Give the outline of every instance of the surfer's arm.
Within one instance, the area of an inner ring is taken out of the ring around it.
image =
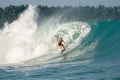
[[[63,43],[65,43],[64,39],[63,41],[62,39]]]

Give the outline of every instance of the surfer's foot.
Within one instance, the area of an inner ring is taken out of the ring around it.
[[[61,52],[65,51],[65,50],[64,48]]]

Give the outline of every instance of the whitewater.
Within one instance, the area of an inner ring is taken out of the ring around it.
[[[111,21],[94,21],[88,22],[76,21],[60,22],[65,14],[61,14],[58,18],[55,14],[48,18],[49,19],[44,20],[41,22],[39,22],[37,10],[35,6],[33,6],[29,5],[28,9],[27,9],[22,13],[19,16],[19,18],[11,23],[7,23],[7,21],[4,25],[4,28],[0,30],[0,79],[3,80],[119,80],[120,78],[120,74],[119,67],[120,69],[120,64],[119,60],[120,56],[119,51],[120,53],[120,34],[119,36],[120,30],[120,22],[119,20]],[[58,39],[60,38],[62,37],[65,42],[66,51],[62,54],[57,44]]]

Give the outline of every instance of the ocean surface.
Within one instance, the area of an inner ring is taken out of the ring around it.
[[[37,20],[36,19],[36,9],[32,6],[30,6],[27,10],[20,15],[19,19],[9,24],[7,22],[4,26],[4,29],[0,31],[0,80],[120,80],[120,20],[106,21],[94,21],[86,22],[74,21],[62,23],[59,23],[59,20],[53,17],[44,22],[39,24]],[[57,45],[57,41],[61,36],[64,39],[65,43],[66,50],[62,53],[61,53],[59,48]]]

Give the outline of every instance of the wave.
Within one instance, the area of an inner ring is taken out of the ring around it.
[[[27,10],[26,10],[20,15],[18,19],[9,24],[7,22],[4,26],[3,30],[0,30],[0,64],[12,64],[10,63],[18,64],[22,62],[23,63],[32,63],[32,64],[36,63],[40,64],[43,63],[47,63],[60,62],[66,59],[66,61],[76,61],[87,63],[92,61],[95,62],[100,61],[102,62],[103,60],[107,61],[114,60],[118,60],[120,55],[119,54],[119,49],[120,41],[119,43],[120,38],[119,34],[120,30],[119,25],[120,25],[120,21],[110,21],[82,22],[78,21],[64,22],[60,22],[61,17],[57,17],[53,15],[52,17],[47,20],[45,20],[41,23],[39,23],[37,11],[35,6],[30,5]],[[66,51],[62,55],[59,48],[57,44],[57,40],[61,37],[64,39],[65,43]]]
[[[18,63],[30,60],[31,62],[31,59],[36,59],[34,58],[45,56],[42,60],[46,60],[51,59],[53,58],[55,54],[59,53],[60,51],[57,45],[57,42],[58,38],[62,37],[63,38],[65,42],[65,46],[69,48],[71,50],[78,46],[82,40],[90,31],[91,30],[88,24],[87,23],[79,22],[75,22],[59,23],[59,20],[56,21],[56,18],[53,17],[43,22],[42,21],[42,25],[38,23],[40,21],[37,21],[37,12],[35,7],[33,6],[29,6],[27,10],[26,10],[19,16],[18,20],[13,21],[11,24],[6,23],[4,26],[4,29],[0,31],[0,49],[1,47],[0,54],[0,64]],[[41,60],[40,58],[39,60]],[[50,56],[47,56],[48,55]]]

